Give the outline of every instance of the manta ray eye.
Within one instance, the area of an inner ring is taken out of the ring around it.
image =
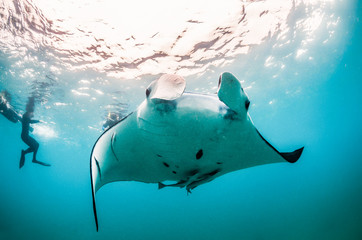
[[[248,109],[250,105],[250,101],[248,100],[246,100],[245,105],[246,110],[248,110]]]
[[[149,97],[151,91],[148,87],[146,90],[146,97]]]

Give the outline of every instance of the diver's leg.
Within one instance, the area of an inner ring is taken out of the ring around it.
[[[21,139],[24,140],[22,141],[30,147],[24,151],[25,150],[21,150],[25,153],[23,154],[27,154],[30,153],[34,151],[33,149],[33,145],[32,138],[30,136],[26,135],[21,135]]]
[[[19,165],[19,169],[23,167],[25,162],[25,155],[34,151],[32,147],[32,143],[30,137],[26,135],[21,135],[21,139],[24,140],[22,141],[30,147],[24,151],[25,150],[21,150],[21,155]]]
[[[34,151],[30,146],[29,148],[24,151],[25,150],[21,150],[21,155],[19,165],[19,169],[23,167],[25,163],[25,155]]]
[[[33,152],[33,150],[30,146],[28,149],[24,151],[25,150],[21,150],[25,153],[23,154],[27,154]]]
[[[39,143],[34,139],[32,140],[34,140],[33,147],[34,151],[33,152],[33,162],[36,161],[36,155],[39,147]]]
[[[19,169],[20,169],[24,166],[25,160],[25,154],[26,154],[24,150],[21,150],[21,155],[19,165]]]
[[[33,158],[32,162],[35,163],[45,166],[51,166],[51,165],[37,160],[36,157],[37,152],[39,147],[39,143],[34,139],[32,137],[33,143],[33,150],[34,148]]]

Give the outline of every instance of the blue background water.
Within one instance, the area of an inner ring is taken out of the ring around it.
[[[324,56],[338,57],[332,66],[322,64],[321,69],[313,68],[309,77],[308,66],[300,70],[309,81],[304,81],[296,76],[295,91],[300,87],[300,93],[292,96],[283,94],[286,86],[268,79],[263,80],[248,92],[250,99],[256,104],[251,106],[250,113],[257,128],[279,149],[289,150],[305,144],[305,150],[300,160],[294,164],[277,164],[252,168],[228,174],[198,188],[189,197],[184,190],[170,188],[159,191],[156,185],[131,182],[113,183],[102,188],[97,195],[98,213],[100,232],[96,232],[93,218],[89,171],[89,156],[92,147],[100,132],[77,127],[84,119],[94,118],[92,112],[80,113],[56,111],[53,116],[46,116],[46,109],[37,118],[51,118],[72,137],[59,133],[60,137],[49,139],[35,134],[40,143],[38,158],[53,164],[50,168],[31,164],[29,155],[23,169],[18,169],[20,150],[26,148],[20,137],[21,125],[12,123],[0,115],[0,180],[1,197],[0,204],[0,239],[7,239],[362,239],[362,163],[362,109],[361,54],[362,28],[361,24],[362,6],[360,0],[348,13],[343,20],[348,28],[341,32],[345,40],[342,55],[336,55],[331,52],[323,52]],[[248,84],[248,77],[253,75],[250,69],[238,69],[233,66],[228,69]],[[254,50],[249,59],[250,65],[258,63],[257,54],[267,55],[266,42]],[[8,89],[11,84],[9,75],[1,74],[0,89]],[[4,71],[8,69],[12,60],[1,54],[0,67]],[[15,106],[23,106],[21,95],[13,101]],[[268,76],[268,70],[261,70],[261,78]],[[266,104],[271,97],[277,104]],[[130,109],[139,103],[130,102]],[[67,117],[55,118],[63,114]],[[100,121],[98,115],[94,121]]]

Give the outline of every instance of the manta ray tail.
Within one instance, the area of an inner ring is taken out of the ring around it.
[[[280,153],[281,156],[287,161],[291,163],[295,163],[300,157],[303,151],[304,147],[300,148],[292,152],[288,152]]]

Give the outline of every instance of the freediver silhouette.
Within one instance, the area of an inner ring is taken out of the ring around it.
[[[29,136],[29,132],[30,124],[37,123],[41,122],[38,120],[34,120],[30,119],[34,116],[34,97],[30,97],[26,107],[26,112],[23,114],[22,119],[22,129],[21,138],[25,144],[26,143],[29,147],[29,148],[21,151],[21,156],[19,165],[19,169],[23,167],[25,162],[25,155],[29,153],[33,152],[33,157],[32,161],[33,163],[37,163],[44,166],[50,166],[52,165],[37,160],[36,157],[37,152],[39,147],[39,143],[33,138]]]
[[[0,92],[0,113],[10,121],[14,123],[18,123],[17,122],[22,120],[21,116],[17,113],[15,111],[10,105],[11,97],[10,93],[5,90],[4,90]]]
[[[119,115],[120,114],[118,114],[114,112],[109,112],[107,116],[107,119],[105,123],[103,124],[102,129],[104,131],[113,126],[121,119]]]

